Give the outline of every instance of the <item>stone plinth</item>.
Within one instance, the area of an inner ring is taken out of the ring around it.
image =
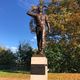
[[[48,80],[48,75],[47,72],[48,74],[47,62],[47,58],[44,56],[33,56],[31,59],[31,73],[30,80]]]

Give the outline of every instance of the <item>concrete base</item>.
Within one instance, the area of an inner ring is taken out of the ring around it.
[[[47,72],[48,74],[47,62],[47,58],[44,56],[33,56],[31,59],[31,73],[30,80],[48,80],[48,75]]]

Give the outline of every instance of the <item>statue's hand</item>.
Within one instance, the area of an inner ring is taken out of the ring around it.
[[[32,6],[32,10],[36,10],[37,8],[37,6]]]

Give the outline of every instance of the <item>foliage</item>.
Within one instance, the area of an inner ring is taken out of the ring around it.
[[[63,72],[61,73],[65,72],[69,73],[74,72],[72,73],[76,72],[79,73],[80,71],[80,47],[75,48],[77,49],[72,49],[71,51],[71,48],[69,52],[69,48],[71,47],[67,47],[68,49],[68,50],[59,44],[57,43],[53,44],[51,44],[50,46],[50,44],[46,47],[45,52],[48,59],[48,63],[49,71],[52,72]]]
[[[15,55],[11,52],[12,51],[8,49],[8,50],[3,49],[1,50],[0,51],[0,68],[9,68],[16,64],[16,59]],[[1,49],[1,48],[0,47],[0,49]]]
[[[80,43],[80,36],[79,38],[80,34],[80,8],[78,3],[77,0],[65,0],[67,1],[63,0],[59,3],[58,5],[56,1],[56,3],[52,2],[49,6],[49,7],[48,11],[47,11],[49,15],[49,19],[51,27],[53,27],[53,33],[51,34],[56,35],[60,35],[62,38],[66,35],[68,39],[69,43],[71,43],[73,47],[78,46]]]
[[[57,44],[53,44],[55,45],[52,44],[51,45],[46,47],[45,52],[48,59],[48,63],[49,71],[52,72],[60,72],[61,71],[61,67],[63,60],[63,51],[61,46]]]
[[[80,72],[80,58],[79,60],[80,56],[80,1],[78,0],[52,0],[52,1],[48,6],[48,8],[46,12],[47,13],[49,17],[49,21],[51,26],[51,34],[49,34],[47,38],[48,42],[47,49],[45,51],[49,61],[49,68],[51,68],[52,72]],[[55,36],[59,36],[56,38],[55,40]],[[55,51],[56,49],[56,53]]]
[[[11,50],[0,47],[0,69],[5,69],[18,70],[29,70],[30,68],[31,61],[31,57],[33,53],[32,47],[27,43],[25,42],[23,42],[19,44],[18,49],[16,53],[13,53]]]
[[[17,55],[18,59],[17,60],[17,64],[20,65],[26,66],[27,69],[30,68],[31,58],[33,52],[31,47],[28,43],[22,42],[24,43],[20,43],[18,49]]]

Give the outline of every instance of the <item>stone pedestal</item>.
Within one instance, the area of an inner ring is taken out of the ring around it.
[[[31,59],[31,73],[30,80],[48,80],[48,71],[47,62],[47,58],[44,56],[33,56]]]

